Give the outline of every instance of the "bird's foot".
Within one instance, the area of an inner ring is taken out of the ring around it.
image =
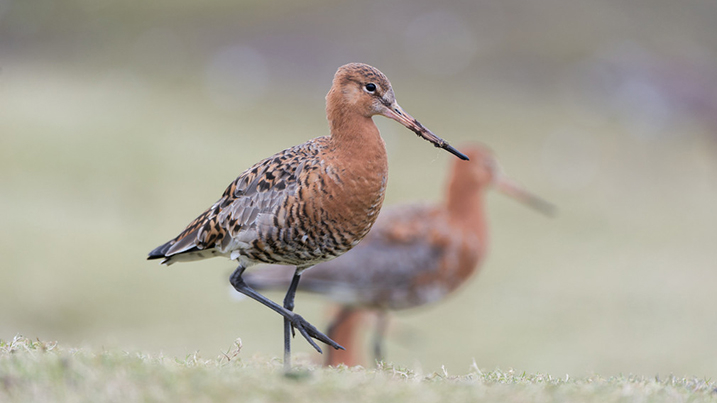
[[[290,319],[292,326],[292,334],[294,327],[320,354],[322,352],[321,348],[315,343],[313,339],[318,340],[338,350],[339,349],[344,350],[346,349],[328,337],[317,329],[302,317],[295,313]]]

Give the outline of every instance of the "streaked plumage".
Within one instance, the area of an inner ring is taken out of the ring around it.
[[[371,231],[360,244],[344,255],[332,261],[318,264],[303,275],[299,290],[322,294],[346,307],[338,314],[337,321],[346,320],[346,326],[358,325],[356,310],[367,309],[382,311],[406,309],[440,301],[454,291],[475,273],[486,254],[488,241],[487,220],[484,211],[484,193],[492,183],[499,189],[549,214],[552,206],[526,192],[502,175],[492,155],[485,147],[465,147],[471,162],[454,163],[445,203],[438,205],[419,204],[394,206],[383,211]],[[284,267],[273,266],[246,276],[247,284],[260,290],[286,287],[291,273]],[[328,360],[331,365],[341,362],[356,363],[349,348],[346,353],[332,353]],[[345,334],[343,341],[350,341],[350,333],[336,323],[328,335]]]
[[[347,251],[363,238],[370,228],[382,203],[387,174],[380,172],[378,181],[361,181],[363,191],[353,196],[344,181],[357,181],[339,174],[338,161],[326,152],[330,145],[330,137],[321,137],[283,151],[256,164],[232,182],[218,201],[196,219],[176,238],[150,252],[150,258],[161,257],[166,265],[179,261],[188,261],[217,256],[225,256],[249,266],[258,263],[278,263],[297,266],[311,265],[337,256]],[[342,219],[347,212],[332,208],[336,203],[332,200],[344,197],[353,197],[352,207],[356,207],[355,220],[349,221]]]
[[[239,265],[229,280],[236,289],[285,317],[285,365],[289,365],[289,331],[296,328],[316,350],[321,351],[311,337],[337,348],[342,348],[293,312],[295,287],[303,270],[317,263],[329,260],[349,250],[366,235],[375,221],[383,201],[387,180],[387,159],[385,145],[372,119],[377,113],[396,120],[423,138],[463,159],[467,158],[403,111],[396,101],[389,81],[379,70],[365,64],[354,63],[339,67],[327,97],[326,111],[331,135],[317,138],[285,150],[254,165],[232,182],[217,202],[188,225],[178,236],[150,252],[149,259],[162,259],[163,264],[222,256],[238,261]],[[248,287],[241,278],[245,269],[258,263],[274,263],[296,266],[296,272],[282,307]]]

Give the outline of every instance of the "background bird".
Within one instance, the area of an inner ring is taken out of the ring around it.
[[[485,208],[485,193],[491,186],[541,212],[550,215],[555,211],[553,205],[529,193],[504,174],[490,151],[481,144],[463,147],[471,161],[454,163],[448,184],[445,201],[438,205],[414,204],[394,206],[382,212],[372,230],[360,244],[340,258],[317,265],[305,274],[299,290],[321,294],[343,305],[335,317],[327,332],[334,340],[341,340],[347,348],[346,352],[332,352],[327,358],[327,365],[342,363],[351,365],[359,362],[354,345],[355,335],[361,323],[361,309],[375,310],[379,313],[374,348],[375,359],[382,360],[381,344],[386,323],[384,313],[389,310],[400,310],[437,302],[445,298],[468,280],[480,266],[486,255],[488,244],[488,232]],[[262,290],[282,288],[288,284],[290,272],[282,266],[273,266],[246,276],[246,282],[252,287]]]
[[[296,328],[317,351],[322,352],[312,337],[337,349],[341,347],[293,311],[295,291],[302,272],[317,263],[329,260],[351,249],[369,232],[383,203],[387,179],[387,159],[385,145],[371,117],[380,114],[396,120],[423,138],[463,159],[468,159],[403,111],[396,101],[392,87],[383,73],[367,64],[353,63],[339,67],[327,96],[326,111],[331,135],[317,138],[282,151],[255,164],[230,184],[219,200],[192,222],[176,237],[151,251],[148,259],[161,259],[163,264],[223,256],[239,263],[229,280],[237,291],[254,299],[285,317],[285,367],[290,369],[290,333]],[[282,307],[247,286],[242,278],[244,270],[258,263],[273,263],[297,266]]]

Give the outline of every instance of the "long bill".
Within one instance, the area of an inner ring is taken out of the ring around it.
[[[415,133],[420,137],[432,143],[436,147],[443,149],[463,160],[470,160],[467,156],[453,147],[444,140],[434,134],[414,118],[405,112],[403,110],[395,101],[391,104],[386,104],[383,115],[400,123]]]
[[[524,204],[546,215],[551,217],[555,215],[557,210],[556,206],[532,193],[525,189],[520,185],[508,177],[501,173],[496,175],[494,181],[494,185],[497,190],[506,195],[511,197]]]

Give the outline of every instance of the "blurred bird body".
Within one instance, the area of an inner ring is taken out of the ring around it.
[[[438,205],[403,205],[384,209],[370,232],[359,245],[341,257],[315,266],[304,274],[299,290],[321,294],[345,306],[338,315],[329,334],[351,344],[352,332],[342,327],[359,325],[357,309],[369,309],[381,311],[407,309],[440,301],[460,287],[479,269],[487,251],[489,239],[485,209],[485,193],[493,183],[500,189],[541,210],[549,212],[552,206],[526,192],[501,174],[490,152],[482,147],[465,148],[471,161],[467,163],[454,164],[447,189],[445,202]],[[278,265],[245,276],[247,283],[260,290],[284,287],[289,279],[290,272]],[[329,366],[344,362],[357,363],[349,346],[341,355],[334,353],[329,357]]]
[[[331,135],[317,138],[278,153],[257,163],[243,173],[229,185],[218,201],[193,221],[176,237],[150,252],[149,259],[161,259],[163,264],[222,256],[238,261],[239,265],[230,280],[237,291],[249,296],[284,316],[286,321],[285,362],[289,360],[288,321],[318,350],[322,351],[310,338],[316,338],[336,348],[341,348],[292,311],[295,285],[291,286],[282,307],[247,287],[242,278],[245,269],[258,263],[272,263],[296,266],[295,284],[303,270],[317,263],[329,260],[351,249],[366,235],[375,221],[384,199],[388,168],[385,144],[371,117],[379,113],[398,121],[423,138],[461,158],[467,158],[403,111],[396,101],[389,81],[379,70],[365,64],[353,63],[339,68],[327,97],[326,112]]]

